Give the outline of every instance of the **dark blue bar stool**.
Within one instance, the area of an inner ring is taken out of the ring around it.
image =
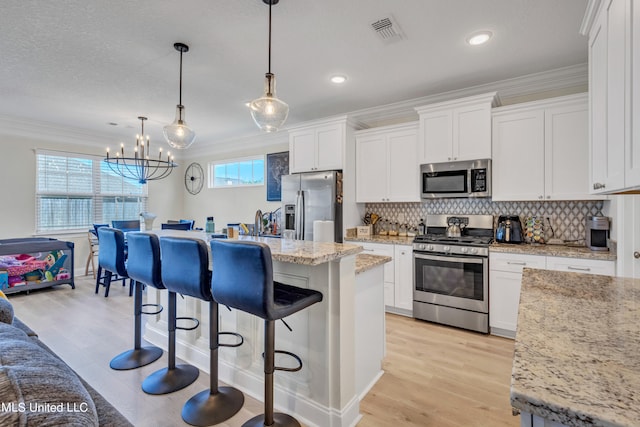
[[[134,299],[134,348],[122,353],[111,360],[110,367],[116,370],[125,370],[138,368],[151,363],[160,358],[163,352],[159,347],[153,346],[141,347],[141,324],[142,314],[151,315],[159,314],[162,310],[162,306],[155,304],[142,304],[142,297],[143,287],[147,285],[159,289],[166,289],[161,280],[159,239],[155,234],[141,233],[129,233],[127,238],[128,250],[127,272],[129,277],[134,281],[135,290]],[[143,311],[145,307],[155,307],[156,311]]]
[[[98,293],[100,285],[105,285],[105,297],[108,297],[111,283],[114,280],[122,280],[124,286],[127,279],[129,279],[126,268],[126,261],[127,257],[125,247],[124,233],[118,229],[106,227],[101,227],[97,229],[100,248],[98,256],[99,264],[95,292]],[[130,280],[130,285],[129,296],[133,295],[133,280]],[[103,270],[105,270],[102,276]]]
[[[257,416],[244,423],[242,427],[278,426],[299,427],[299,422],[291,416],[283,413],[274,413],[274,370],[299,371],[302,367],[302,362],[299,357],[292,353],[275,350],[275,321],[290,315],[321,301],[324,295],[317,291],[274,282],[271,251],[267,245],[259,242],[224,240],[213,240],[210,242],[213,261],[212,288],[213,298],[219,303],[257,316],[265,320],[264,336],[265,344],[264,358],[265,390],[264,404],[265,413]],[[286,354],[295,358],[300,365],[295,368],[275,367],[275,352]]]
[[[239,343],[226,345],[236,347],[242,344],[242,336],[234,333],[224,333],[218,331],[218,305],[213,299],[211,293],[208,249],[206,243],[198,239],[171,237],[162,237],[160,241],[162,256],[166,259],[171,260],[170,266],[164,268],[167,262],[163,263],[162,273],[163,281],[170,292],[183,294],[209,302],[210,388],[199,393],[189,399],[184,406],[182,412],[182,417],[184,421],[192,425],[201,426],[207,426],[220,423],[230,418],[240,410],[244,402],[244,395],[238,390],[232,387],[218,387],[218,347],[224,345],[219,343],[219,334],[233,335],[241,339]]]

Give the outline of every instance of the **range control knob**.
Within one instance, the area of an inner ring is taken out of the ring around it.
[[[428,245],[427,248],[429,251],[433,251],[435,249],[434,246],[435,245]]]
[[[418,247],[418,249],[423,250],[425,249],[425,245],[423,244],[419,244]]]
[[[478,248],[471,248],[471,249],[470,253],[473,254],[477,254],[478,252]]]
[[[470,250],[466,247],[462,247],[461,249],[461,253],[466,253]]]
[[[444,252],[449,252],[451,251],[451,247],[449,246],[444,246],[443,249]]]

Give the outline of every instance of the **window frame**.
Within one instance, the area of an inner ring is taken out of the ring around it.
[[[266,185],[266,155],[255,155],[245,157],[229,159],[216,160],[209,162],[207,166],[208,176],[207,184],[209,189],[237,188],[257,187]],[[216,176],[215,172],[216,166],[227,166],[237,164],[238,166],[238,180],[240,177],[240,163],[244,163],[249,161],[252,161],[252,179],[254,176],[255,167],[254,162],[258,161],[262,161],[262,182],[242,184],[241,183],[228,185],[216,185]]]

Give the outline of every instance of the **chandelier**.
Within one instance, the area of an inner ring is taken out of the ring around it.
[[[179,102],[176,108],[176,112],[175,119],[173,123],[164,127],[163,129],[164,137],[170,146],[177,149],[185,149],[192,145],[195,140],[196,135],[194,131],[188,127],[185,120],[185,109],[182,103],[182,55],[190,50],[187,44],[181,43],[175,43],[174,47],[180,54],[180,67],[179,90]]]
[[[272,5],[278,4],[279,0],[263,0],[263,2],[269,5],[269,20],[268,43],[268,71],[265,75],[264,95],[261,97],[252,101],[249,105],[251,115],[257,126],[264,131],[269,132],[277,131],[284,123],[288,117],[289,108],[287,104],[276,97],[275,82],[275,76],[271,71],[271,11]]]
[[[134,157],[129,157],[125,156],[124,143],[121,143],[120,151],[115,153],[115,156],[110,155],[109,147],[107,150],[107,155],[104,161],[114,173],[127,179],[137,180],[141,184],[146,184],[148,181],[161,179],[167,177],[177,165],[174,161],[174,157],[168,151],[165,159],[162,158],[162,148],[159,148],[159,152],[156,160],[150,157],[150,140],[149,136],[144,134],[144,122],[147,118],[141,116],[137,118],[141,121],[141,135],[136,135],[136,145],[134,149]]]

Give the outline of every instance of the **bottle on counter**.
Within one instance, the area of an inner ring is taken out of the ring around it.
[[[207,217],[206,225],[205,230],[208,233],[214,233],[215,231],[215,226],[214,217]]]
[[[423,219],[420,219],[420,223],[418,225],[418,233],[419,235],[423,235],[426,234],[426,226]]]

